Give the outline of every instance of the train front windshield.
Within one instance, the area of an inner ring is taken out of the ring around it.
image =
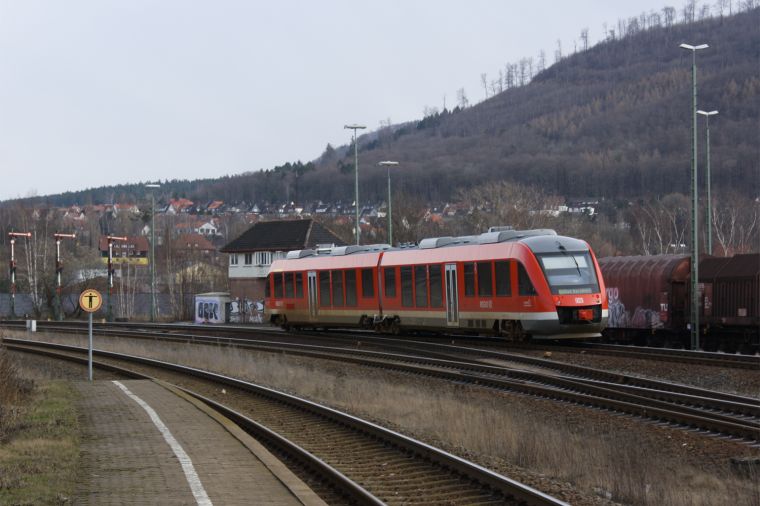
[[[553,294],[560,295],[599,293],[599,285],[589,252],[567,252],[563,253],[541,254],[537,255],[541,263],[549,285]]]

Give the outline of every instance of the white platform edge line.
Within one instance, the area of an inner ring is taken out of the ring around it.
[[[162,421],[156,412],[144,401],[139,397],[131,392],[125,385],[118,381],[111,381],[146,411],[154,424],[158,429],[178,459],[181,465],[196,501],[199,506],[213,506],[213,505],[204,488],[190,458]]]

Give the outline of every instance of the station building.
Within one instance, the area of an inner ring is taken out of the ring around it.
[[[247,299],[251,301],[264,300],[265,280],[273,260],[286,257],[287,251],[316,248],[320,246],[340,246],[346,244],[331,231],[312,219],[259,222],[219,250],[229,255],[228,273],[230,295],[232,299]]]

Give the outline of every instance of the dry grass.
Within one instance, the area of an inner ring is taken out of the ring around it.
[[[362,368],[358,374],[345,374],[354,367],[323,361],[222,347],[211,350],[206,346],[176,345],[116,339],[104,337],[97,340],[96,347],[181,363],[254,381],[288,391],[395,426],[409,434],[446,447],[520,479],[524,470],[572,484],[580,490],[628,504],[655,505],[707,505],[720,504],[745,505],[760,504],[760,490],[757,480],[731,472],[729,464],[697,458],[686,459],[675,451],[681,444],[666,440],[665,430],[658,436],[648,429],[624,430],[613,417],[605,417],[609,423],[589,422],[575,410],[548,402],[536,401],[466,386],[446,385],[436,381],[420,380],[407,376]],[[86,337],[67,336],[51,337],[39,335],[40,339],[86,345]]]
[[[23,402],[29,395],[33,388],[33,384],[29,381],[22,379],[18,372],[18,365],[10,356],[5,348],[0,347],[0,444],[8,438],[16,426],[18,422],[21,411],[21,406]]]

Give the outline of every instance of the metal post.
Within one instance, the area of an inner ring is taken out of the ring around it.
[[[155,232],[154,234],[155,226],[155,197],[153,192],[151,192],[151,201],[152,205],[151,210],[151,257],[150,261],[151,265],[151,316],[150,321],[155,323],[156,317],[156,297],[155,274]]]
[[[392,231],[392,203],[391,186],[390,167],[399,165],[397,161],[380,161],[377,165],[386,166],[388,170],[388,235],[389,243],[392,247],[393,244]]]
[[[10,241],[11,254],[10,259],[10,277],[11,285],[10,308],[10,315],[11,319],[15,319],[15,303],[16,281],[16,274],[15,251],[15,238],[11,238]]]
[[[693,60],[692,67],[693,96],[692,107],[692,121],[693,139],[692,162],[691,191],[692,190],[691,200],[692,210],[692,240],[691,263],[691,290],[692,295],[691,314],[691,343],[693,351],[699,349],[699,333],[698,260],[698,185],[697,158],[697,95],[696,72],[696,51],[692,51]]]
[[[367,127],[355,124],[343,126],[346,129],[353,129],[353,136],[355,152],[355,197],[356,219],[356,225],[355,229],[356,243],[358,246],[360,243],[360,224],[359,222],[360,218],[359,197],[358,152],[357,129],[363,129]]]
[[[698,110],[697,113],[705,116],[706,122],[706,157],[707,161],[706,166],[706,184],[707,206],[706,212],[707,232],[706,240],[707,244],[707,254],[713,255],[712,226],[711,191],[711,179],[710,156],[710,138],[709,117],[718,114],[717,110],[706,112],[708,111]]]
[[[108,275],[107,300],[106,315],[106,321],[110,322],[113,321],[113,316],[111,300],[113,283],[112,253],[113,249],[113,245],[112,241],[110,237],[108,237],[108,259],[107,263]],[[90,319],[92,318],[90,315]]]
[[[88,311],[88,334],[89,338],[88,343],[88,377],[89,381],[93,381],[93,371],[92,367],[93,357],[93,313]]]
[[[393,245],[392,228],[392,202],[391,187],[390,166],[387,167],[388,179],[388,223],[389,237],[388,239],[391,246]]]
[[[698,189],[697,144],[697,94],[696,71],[696,50],[708,48],[707,43],[695,46],[682,43],[679,47],[692,51],[692,138],[691,183],[691,204],[692,208],[691,219],[691,256],[690,260],[691,266],[691,282],[690,325],[691,349],[699,349],[699,311],[698,276],[698,256],[699,252],[698,243]]]
[[[9,232],[8,235],[10,239],[10,250],[9,271],[11,286],[10,309],[10,317],[15,319],[16,315],[15,310],[16,280],[15,242],[17,237],[23,237],[30,238],[32,234],[29,232]],[[27,247],[28,249],[28,242]]]
[[[62,278],[63,264],[61,260],[60,246],[62,238],[75,238],[76,234],[69,234],[55,233],[54,236],[56,243],[56,257],[55,261],[56,269],[56,287],[54,303],[54,315],[57,321],[63,321],[63,311],[61,295],[62,293]]]

